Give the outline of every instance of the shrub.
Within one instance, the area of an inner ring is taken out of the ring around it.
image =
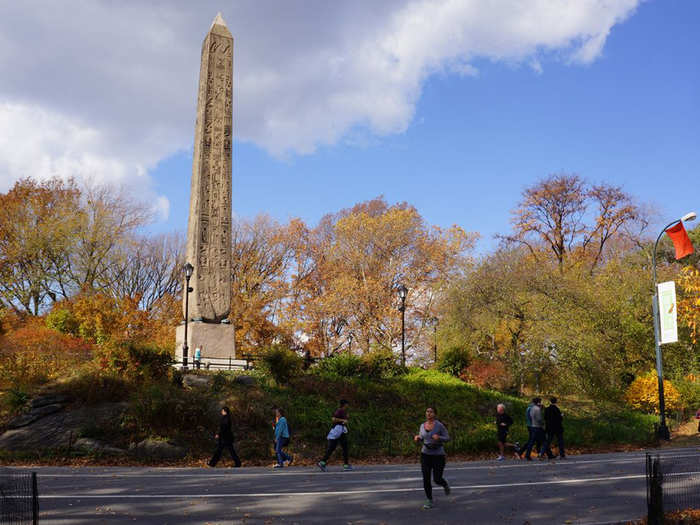
[[[67,395],[79,402],[87,404],[96,404],[104,402],[111,402],[122,401],[128,398],[131,389],[123,375],[95,370],[89,370],[87,369],[65,381],[60,383],[56,387],[57,392]]]
[[[470,356],[467,350],[459,346],[452,346],[443,352],[439,360],[438,369],[444,372],[458,377],[462,371],[469,366],[470,360]]]
[[[700,408],[700,382],[693,375],[689,375],[684,378],[676,381],[674,383],[679,392],[680,398],[680,403],[683,408],[694,413],[694,412]]]
[[[468,366],[459,376],[463,381],[471,383],[482,388],[488,388],[502,390],[506,389],[509,385],[509,379],[507,371],[504,365],[501,361],[493,360],[488,361],[478,360]]]
[[[211,401],[208,392],[197,389],[184,390],[167,381],[147,381],[137,386],[132,392],[129,406],[125,418],[125,426],[144,436],[171,436],[183,431],[183,422],[186,422],[187,428],[192,429],[199,427],[214,429],[218,417],[217,410],[212,410]]]
[[[58,332],[47,327],[39,320],[34,320],[15,330],[9,331],[0,338],[0,383],[7,385],[33,385],[42,383],[68,374],[90,359],[92,355],[92,345],[80,339]]]
[[[628,388],[625,394],[625,399],[633,408],[641,410],[648,413],[659,413],[659,408],[658,385],[657,376],[655,371],[651,371],[646,374],[637,377]],[[663,383],[664,389],[665,408],[666,412],[678,410],[681,408],[681,402],[680,393],[670,381],[664,379]]]
[[[159,379],[166,376],[170,370],[173,359],[169,349],[161,348],[153,345],[130,342],[121,342],[111,341],[107,344],[102,345],[97,352],[96,359],[101,370],[111,373],[124,374],[132,379]]]
[[[273,345],[262,354],[262,367],[271,375],[275,382],[281,385],[288,384],[291,378],[298,376],[301,372],[303,363],[303,359],[294,352],[280,345]]]
[[[318,372],[328,375],[340,377],[362,377],[365,371],[363,361],[361,357],[348,353],[340,353],[328,358],[321,360],[317,368]]]
[[[3,403],[11,414],[16,414],[22,411],[26,407],[29,400],[29,394],[25,390],[20,387],[10,388],[7,392],[3,399]]]
[[[71,310],[66,308],[55,308],[46,316],[46,325],[47,327],[65,334],[69,334],[75,336],[79,336],[79,328],[80,324]]]
[[[396,357],[390,350],[384,349],[371,351],[362,357],[362,366],[364,375],[371,378],[392,377],[398,375],[403,371],[401,366],[397,362]]]

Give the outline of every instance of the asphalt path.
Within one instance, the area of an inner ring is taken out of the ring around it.
[[[147,524],[314,523],[425,523],[524,524],[589,524],[615,523],[641,518],[646,512],[645,456],[642,452],[571,456],[565,460],[524,462],[515,460],[456,463],[448,461],[444,476],[452,486],[452,494],[447,497],[439,486],[434,488],[435,507],[427,512],[421,509],[424,497],[418,464],[358,466],[352,472],[343,472],[338,462],[330,462],[327,473],[311,467],[294,467],[276,470],[255,467],[235,469],[99,467],[84,468],[56,467],[26,468],[37,472],[40,497],[40,523],[55,525],[140,523]],[[660,450],[660,456],[688,457],[700,455],[700,448]]]

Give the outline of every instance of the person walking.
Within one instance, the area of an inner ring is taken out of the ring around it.
[[[433,505],[431,474],[435,483],[442,486],[446,495],[450,494],[451,490],[449,485],[443,476],[446,460],[446,456],[443,444],[450,439],[446,427],[436,418],[437,412],[433,407],[427,407],[426,412],[426,421],[419,427],[419,432],[413,439],[417,442],[422,442],[421,457],[421,467],[424,489],[427,500],[423,506],[424,509],[431,509]]]
[[[224,449],[228,450],[233,460],[236,468],[241,466],[241,462],[233,446],[234,439],[231,422],[230,411],[226,406],[221,408],[221,418],[218,433],[214,436],[217,440],[217,447],[212,457],[208,463],[209,467],[215,467],[219,460]]]
[[[549,405],[544,412],[546,439],[546,450],[548,457],[553,458],[554,456],[551,450],[551,444],[556,436],[559,457],[563,459],[565,458],[565,451],[563,435],[563,417],[560,410],[557,405],[557,397],[551,397]]]
[[[534,445],[539,457],[545,452],[545,445],[546,439],[544,431],[544,418],[541,403],[541,398],[537,397],[533,399],[526,413],[526,419],[528,419],[528,430],[530,435],[525,450],[525,459],[531,462],[531,451]]]
[[[514,454],[517,459],[520,459],[519,452],[519,447],[517,443],[514,445],[507,443],[507,437],[510,426],[513,424],[513,419],[506,413],[504,404],[498,404],[496,418],[497,436],[499,452],[498,461],[504,461],[505,447],[510,446],[514,447]]]
[[[339,403],[339,407],[334,413],[332,417],[332,427],[327,436],[327,449],[322,459],[317,464],[322,471],[327,471],[327,462],[339,443],[341,445],[343,458],[343,470],[348,471],[353,470],[348,459],[348,443],[347,439],[348,427],[348,417],[347,413],[349,405],[345,399],[341,399]]]
[[[293,460],[292,456],[285,453],[283,449],[289,444],[290,435],[287,421],[282,408],[275,408],[275,423],[273,424],[274,432],[274,442],[277,461],[273,468],[283,468],[285,460],[287,462],[287,466],[291,465]]]
[[[531,415],[532,409],[536,404],[537,398],[534,397],[526,409],[525,417],[526,415],[526,426],[528,430],[528,439],[526,444],[524,448],[523,456],[521,457],[526,457],[525,454],[528,454],[527,459],[530,460],[528,451],[531,450],[534,443],[535,435],[534,427],[532,425],[532,419]]]
[[[545,453],[550,460],[554,457],[549,448],[548,450],[545,430],[544,409],[542,405],[542,400],[538,397],[538,402],[533,409],[531,413],[532,423],[535,430],[535,439],[536,449],[539,459],[544,459]]]

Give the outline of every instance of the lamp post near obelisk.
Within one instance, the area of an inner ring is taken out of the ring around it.
[[[202,361],[206,362],[208,358],[227,358],[235,356],[233,329],[227,320],[231,307],[231,280],[232,164],[233,38],[219,13],[212,24],[202,46],[192,171],[190,205],[185,259],[194,265],[191,286],[192,290],[189,308],[185,308],[186,294],[183,300],[183,312],[191,322],[186,342],[184,324],[177,328],[176,341],[178,351],[184,348],[202,348]]]

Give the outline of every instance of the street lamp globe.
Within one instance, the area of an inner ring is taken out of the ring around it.
[[[184,267],[185,275],[187,279],[191,278],[194,268],[192,264],[188,262],[184,265]]]
[[[689,222],[695,220],[696,218],[696,213],[693,211],[692,211],[688,213],[681,218],[681,221],[685,222]]]
[[[398,293],[401,300],[404,301],[406,298],[408,290],[406,286],[402,284],[398,287]]]

